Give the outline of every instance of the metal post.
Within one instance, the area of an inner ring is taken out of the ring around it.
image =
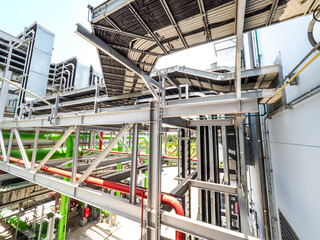
[[[5,162],[7,158],[6,153],[4,141],[2,131],[2,129],[0,129],[0,142],[1,150],[3,157],[3,161]]]
[[[37,150],[39,137],[40,129],[38,126],[36,129],[35,139],[34,137],[34,143],[32,156],[31,163],[31,169],[34,169],[34,167],[36,159]]]
[[[226,185],[230,185],[230,181],[229,162],[228,148],[227,141],[227,130],[225,126],[221,127],[222,133],[222,143],[223,147],[224,173],[224,184]],[[227,229],[231,229],[231,218],[230,199],[230,195],[226,193],[225,194],[225,211],[226,223],[226,227]]]
[[[137,170],[138,154],[138,150],[139,132],[139,125],[137,122],[133,127],[133,136],[132,155],[131,164],[130,183],[130,202],[133,204],[137,203],[136,202],[136,194],[137,176]]]
[[[77,126],[76,129],[76,133],[74,141],[74,151],[73,158],[72,171],[71,182],[72,184],[76,184],[77,165],[78,163],[79,148],[80,134],[80,126]]]
[[[25,151],[21,138],[17,129],[14,129],[14,131],[16,138],[21,154],[24,161],[25,167],[28,170],[30,170],[31,166]]]
[[[7,154],[6,153],[7,159],[5,161],[7,164],[9,161],[9,159],[11,151],[13,139],[14,132],[14,128],[12,128],[11,131],[9,141],[8,143]]]
[[[160,220],[160,208],[161,186],[161,129],[161,121],[162,116],[159,111],[159,107],[158,102],[151,102],[150,107],[150,114],[149,137],[149,154],[148,173],[149,177],[148,184],[148,215],[147,219],[149,228],[147,230],[147,240],[159,240],[161,231]],[[154,229],[149,227],[154,226]],[[155,212],[153,215],[151,211]]]

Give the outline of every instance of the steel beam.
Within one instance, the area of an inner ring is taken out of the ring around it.
[[[72,198],[77,199],[95,207],[103,209],[128,218],[137,222],[141,222],[141,208],[137,206],[130,204],[127,200],[99,191],[94,190],[87,187],[77,187],[69,182],[57,178],[52,176],[40,173],[36,173],[32,171],[27,171],[23,168],[19,166],[12,164],[7,164],[0,161],[0,169],[22,178],[60,193],[68,196]]]
[[[199,10],[200,10],[200,14],[202,17],[203,24],[204,30],[206,37],[207,42],[211,42],[212,40],[211,32],[209,27],[209,23],[207,15],[204,4],[203,0],[198,0]]]
[[[104,2],[98,6],[93,9],[91,13],[92,13],[91,18],[91,22],[95,23],[122,8],[128,4],[134,1],[135,0],[118,0],[114,1],[110,1]]]
[[[160,0],[161,3],[171,23],[175,29],[182,43],[187,50],[188,46],[188,45],[184,37],[183,36],[182,32],[173,15],[166,1],[167,0]]]
[[[274,15],[275,15],[276,10],[278,6],[279,0],[273,0],[273,1],[269,14],[267,19],[266,26],[270,25],[272,23]]]
[[[190,125],[189,126],[188,121],[180,117],[173,117],[171,118],[163,118],[162,123],[168,125],[180,128],[185,128],[190,129]],[[196,128],[192,128],[191,126],[191,129],[195,130],[194,129]]]
[[[90,166],[83,174],[79,180],[77,181],[76,185],[79,186],[82,182],[86,180],[86,179],[92,172],[101,162],[110,152],[114,146],[114,145],[118,143],[123,136],[131,129],[132,125],[133,124],[126,124],[117,135],[115,138],[111,140],[108,146],[108,147],[103,150],[96,159]]]
[[[237,187],[228,186],[228,185],[219,184],[208,182],[201,181],[195,180],[189,180],[189,186],[207,190],[214,191],[218,192],[231,194],[236,195],[238,194],[238,190]]]
[[[5,146],[3,136],[1,128],[0,131],[0,144],[1,150],[3,157],[3,161],[6,162],[7,158],[7,156]]]
[[[154,40],[157,44],[167,56],[168,52],[162,44],[158,38],[149,27],[141,17],[134,7],[133,7],[129,2],[128,7],[130,11],[141,25],[146,31]]]
[[[241,99],[241,53],[243,36],[244,24],[245,13],[246,5],[246,0],[236,0],[236,43],[235,72],[236,91],[237,99]]]
[[[31,164],[31,169],[34,169],[34,167],[36,160],[36,156],[37,152],[38,144],[40,129],[41,128],[37,127],[36,130],[34,141],[33,151],[32,155]]]
[[[212,120],[189,120],[189,126],[230,126],[234,125],[234,120],[232,119],[214,119]]]
[[[14,128],[11,128],[10,136],[8,144],[7,152],[6,157],[7,155],[7,159],[3,161],[6,163],[9,163],[9,159],[8,159],[10,156],[12,146],[14,133]]]
[[[74,147],[72,163],[72,169],[71,182],[72,184],[76,184],[76,177],[78,165],[79,146],[80,136],[80,126],[77,126],[76,128],[76,132],[74,140]]]
[[[171,227],[178,230],[198,237],[202,239],[213,240],[221,239],[226,240],[241,240],[245,239],[252,240],[259,240],[259,239],[242,233],[230,230],[210,224],[189,218],[165,212],[161,215],[161,223],[166,226]]]
[[[55,145],[45,157],[39,164],[37,168],[36,167],[35,172],[39,171],[42,167],[43,165],[47,163],[47,162],[56,151],[64,142],[74,130],[75,128],[75,126],[71,126],[64,134]]]
[[[128,50],[131,51],[140,53],[149,55],[154,56],[158,56],[156,57],[163,56],[163,54],[156,53],[142,50],[134,48],[127,47],[111,44],[110,45],[110,46],[116,49]]]
[[[132,156],[131,163],[130,182],[130,203],[135,204],[136,202],[136,196],[137,176],[137,171],[138,155],[139,135],[139,125],[137,122],[133,127],[133,137]]]
[[[29,171],[31,167],[31,166],[25,151],[21,138],[17,129],[13,129],[18,145],[25,165],[25,168]]]
[[[131,37],[136,38],[138,38],[150,41],[154,41],[154,39],[152,39],[152,38],[141,35],[139,35],[137,34],[124,31],[111,28],[94,24],[93,27],[99,29],[103,30],[104,31],[115,33],[122,35]]]
[[[110,46],[102,40],[92,33],[91,33],[81,25],[77,23],[77,28],[76,33],[83,38],[94,45],[95,46],[100,50],[109,56],[116,61],[120,63],[128,68],[132,71],[139,75],[143,80],[150,91],[154,98],[158,100],[159,98],[152,84],[154,80],[150,78],[148,74],[144,72],[121,54],[115,50]],[[158,88],[161,88],[160,84]]]
[[[167,104],[164,108],[163,116],[166,118],[171,117],[192,116],[216,114],[232,114],[243,113],[258,112],[258,108],[257,99],[271,97],[275,94],[273,88],[261,91],[252,91],[243,93],[243,98],[240,102],[241,110],[238,109],[238,102],[234,93],[219,95],[178,100],[166,101]],[[100,108],[101,112],[97,114],[94,114],[90,111],[79,113],[70,113],[60,116],[59,117],[59,123],[51,124],[45,115],[38,118],[23,120],[0,120],[0,128],[25,127],[60,127],[73,125],[90,126],[131,123],[144,122],[148,122],[150,118],[148,104],[138,104],[140,105],[125,106],[110,108]]]

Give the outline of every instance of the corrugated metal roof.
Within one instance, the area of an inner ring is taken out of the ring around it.
[[[105,2],[92,10],[92,25],[94,34],[113,47],[124,56],[129,59],[143,71],[150,73],[159,57],[168,54],[185,49],[184,39],[188,47],[190,47],[230,36],[235,35],[236,2],[232,0],[200,0],[196,1],[180,0],[165,0],[177,26],[172,25],[167,13],[160,0],[141,0],[131,1],[115,0]],[[318,1],[308,0],[304,1],[290,0],[247,0],[245,13],[244,32],[271,24],[308,13],[314,9]],[[142,80],[136,75],[114,60],[99,51],[103,74],[109,96],[140,91],[146,88]],[[190,80],[189,84],[201,88],[198,82]],[[205,11],[200,15],[202,2]],[[102,29],[101,27],[113,28],[113,31]],[[179,36],[177,28],[179,28],[183,37]],[[143,37],[137,37],[129,34],[135,34]],[[202,85],[205,89],[206,84]]]

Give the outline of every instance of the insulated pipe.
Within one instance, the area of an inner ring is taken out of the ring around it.
[[[95,177],[88,176],[84,182],[94,185],[99,186],[124,193],[129,194],[130,190],[129,186],[119,183],[108,181]],[[179,216],[184,216],[184,211],[182,206],[178,200],[174,197],[166,194],[161,194],[161,199],[162,203],[170,205],[175,210],[176,214],[181,215]],[[69,171],[46,165],[43,165],[41,168],[42,171],[48,172],[59,175],[64,177],[71,178],[71,172]],[[136,195],[139,197],[147,198],[148,196],[147,192],[143,189],[139,188],[136,188]],[[9,161],[17,163],[24,166],[24,161],[20,159],[9,157]],[[184,236],[182,232],[176,231],[176,240],[183,240],[183,236]],[[76,176],[77,180],[81,178],[82,174],[77,173]],[[0,159],[4,159],[2,155],[0,155]],[[35,163],[35,169],[39,164]]]

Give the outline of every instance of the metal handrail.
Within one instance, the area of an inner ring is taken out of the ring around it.
[[[17,84],[5,78],[0,76],[0,81],[4,81],[17,88],[21,90],[34,97],[50,106],[50,109],[51,107],[52,111],[54,111],[54,107],[51,103],[35,94],[26,89],[23,88]]]

